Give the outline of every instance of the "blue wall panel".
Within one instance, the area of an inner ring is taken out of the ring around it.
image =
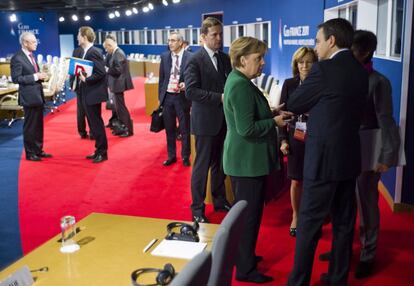
[[[325,9],[331,8],[337,6],[342,5],[353,1],[355,0],[325,0]]]
[[[19,37],[22,31],[29,30],[34,32],[39,41],[36,53],[40,53],[44,55],[50,54],[54,56],[60,56],[60,51],[59,44],[58,21],[57,14],[53,12],[42,13],[26,12],[22,12],[16,13],[17,21],[13,23],[10,22],[9,17],[11,13],[0,12],[0,25],[2,28],[0,34],[2,41],[0,49],[0,57],[7,57],[12,55],[20,48]],[[42,15],[43,21],[38,20]]]

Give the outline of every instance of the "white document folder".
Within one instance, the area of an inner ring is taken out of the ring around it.
[[[162,256],[176,258],[187,259],[191,259],[206,248],[207,244],[208,243],[193,242],[174,240],[168,240],[164,239],[150,254],[157,256]]]

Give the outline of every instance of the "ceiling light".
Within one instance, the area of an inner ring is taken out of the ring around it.
[[[176,3],[180,3],[180,0],[172,0],[172,2],[176,4]]]
[[[16,14],[12,13],[14,14],[11,14],[9,18],[10,22],[16,22],[17,21],[17,17]]]
[[[89,15],[85,15],[84,20],[87,21],[91,20],[91,17]]]
[[[108,16],[111,20],[112,19],[115,17],[115,14],[111,12],[111,14],[110,12]]]
[[[164,6],[168,6],[168,1],[167,0],[163,0],[162,2]]]
[[[146,6],[144,7],[143,8],[143,12],[145,13],[149,12],[149,8]]]
[[[114,13],[116,17],[120,17],[120,12],[116,10]]]
[[[138,14],[138,10],[135,6],[134,8],[133,6],[132,11],[134,14]]]
[[[66,19],[62,16],[60,17],[59,18],[59,22],[64,22],[65,20]]]
[[[78,22],[78,16],[75,14],[73,14],[71,18],[72,18],[72,20],[76,22],[77,20]]]
[[[148,6],[150,10],[153,10],[154,8],[153,4],[151,3],[149,3]]]
[[[125,11],[125,15],[127,16],[131,16],[132,15],[132,11],[129,9]]]

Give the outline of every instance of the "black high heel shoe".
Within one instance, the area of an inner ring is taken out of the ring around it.
[[[292,226],[289,231],[290,236],[295,237],[296,237],[296,228],[292,228]]]

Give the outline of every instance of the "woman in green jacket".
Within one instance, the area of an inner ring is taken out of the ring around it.
[[[233,70],[228,77],[225,85],[223,102],[227,128],[227,132],[224,147],[223,162],[224,172],[231,177],[232,185],[235,195],[235,202],[245,199],[248,203],[246,225],[239,245],[238,258],[236,264],[236,280],[257,283],[264,283],[272,281],[272,277],[264,275],[257,270],[256,265],[258,259],[255,254],[255,250],[264,204],[264,196],[265,178],[272,170],[279,167],[278,162],[277,137],[276,126],[284,126],[284,115],[276,115],[271,110],[266,99],[262,93],[250,80],[259,76],[265,63],[263,57],[267,50],[266,43],[251,37],[240,37],[231,44],[230,54]]]

